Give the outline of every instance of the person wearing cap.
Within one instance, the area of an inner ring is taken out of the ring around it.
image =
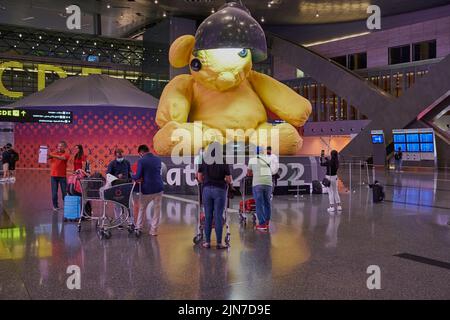
[[[256,151],[256,155],[249,160],[247,175],[253,176],[252,183],[253,196],[256,203],[256,212],[258,219],[258,223],[255,229],[262,231],[268,231],[271,217],[271,210],[272,180],[272,172],[268,156],[263,154],[263,148],[257,146]]]

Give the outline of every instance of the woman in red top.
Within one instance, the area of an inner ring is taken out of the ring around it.
[[[74,157],[74,171],[78,170],[79,169],[83,169],[83,162],[86,162],[86,157],[84,154],[83,148],[82,145],[76,145],[75,150],[76,153]]]

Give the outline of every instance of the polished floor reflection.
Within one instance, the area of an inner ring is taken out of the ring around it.
[[[269,234],[239,227],[237,213],[231,213],[231,247],[228,251],[208,250],[194,247],[192,241],[195,231],[197,208],[194,197],[164,198],[162,223],[159,237],[142,236],[139,240],[124,231],[114,230],[110,240],[99,240],[91,223],[84,223],[82,233],[77,232],[76,224],[63,222],[62,212],[56,214],[52,212],[48,171],[19,171],[16,184],[0,184],[2,200],[0,215],[0,298],[5,299],[392,299],[437,299],[450,299],[450,269],[400,258],[394,254],[407,253],[450,263],[450,176],[444,173],[406,173],[398,174],[377,172],[377,179],[386,184],[386,202],[378,204],[372,204],[370,190],[357,173],[353,172],[351,188],[348,175],[343,169],[340,187],[344,210],[341,215],[331,216],[326,212],[328,195],[278,196],[273,201],[273,223]],[[381,290],[368,290],[367,285],[367,268],[371,265],[378,265],[381,271]],[[81,290],[68,290],[66,283],[69,276],[66,271],[69,265],[78,265],[81,271]],[[238,199],[232,199],[232,208],[238,208]]]

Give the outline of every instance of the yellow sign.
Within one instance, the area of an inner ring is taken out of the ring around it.
[[[22,62],[14,61],[9,61],[0,63],[0,94],[12,98],[23,98],[23,92],[17,91],[12,91],[6,88],[3,83],[3,74],[5,70],[14,71],[14,69],[18,69],[18,71],[23,71],[24,66]],[[68,72],[63,69],[62,67],[53,65],[45,64],[37,64],[37,87],[39,92],[44,89],[46,85],[45,74],[51,72],[55,73],[61,78],[65,78],[68,76]],[[90,74],[102,74],[102,69],[97,68],[85,67],[81,67],[81,75],[86,76]]]

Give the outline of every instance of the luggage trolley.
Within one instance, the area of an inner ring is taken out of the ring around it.
[[[106,188],[102,187],[99,191],[101,200],[103,201],[103,214],[99,219],[97,232],[101,240],[102,238],[109,239],[111,236],[111,229],[117,228],[125,223],[128,223],[128,232],[131,233],[135,232],[136,236],[139,236],[135,229],[132,208],[132,196],[136,183],[125,183],[119,184]],[[115,218],[110,218],[106,216],[106,206],[107,202],[111,202],[120,205],[123,209],[119,217]]]
[[[94,201],[104,201],[100,197],[100,188],[104,187],[105,181],[103,178],[84,178],[80,179],[81,187],[81,213],[80,217],[78,221],[78,232],[82,231],[81,230],[81,222],[84,220],[96,220],[96,226],[98,226],[98,221],[100,217],[94,217],[92,211],[90,215],[86,212],[87,203]]]
[[[199,214],[196,229],[196,234],[193,239],[194,244],[199,244],[203,241],[204,237],[204,233],[206,220],[203,206],[202,195],[202,184],[198,183],[198,192]],[[225,243],[228,247],[230,244],[230,239],[231,241],[230,232],[228,215],[228,211],[230,204],[230,187],[227,185],[226,193],[227,195],[225,208],[223,213],[223,217],[224,225],[226,229],[225,238]],[[214,227],[214,221],[213,223],[213,229]]]
[[[252,215],[252,221],[255,226],[256,224],[256,205],[255,201],[252,196],[252,176],[246,176],[240,180],[240,191],[242,198],[239,204],[239,212],[240,224],[245,226],[247,223],[247,215]]]

